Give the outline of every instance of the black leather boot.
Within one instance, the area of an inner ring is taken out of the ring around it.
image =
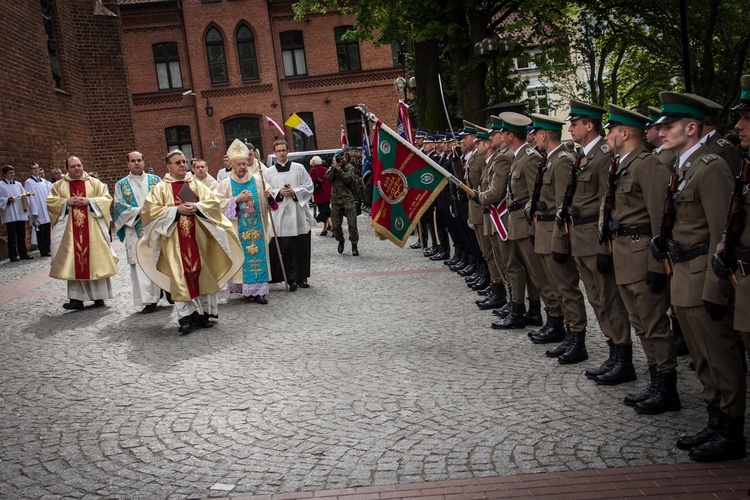
[[[585,330],[580,332],[571,332],[571,343],[567,350],[563,354],[558,357],[558,362],[561,364],[575,364],[587,360],[588,358],[587,350],[585,344]]]
[[[493,315],[497,316],[501,318],[505,318],[510,313],[512,305],[512,302],[507,302],[504,306],[498,309],[493,310]]]
[[[541,313],[541,300],[529,300],[529,306],[528,310],[524,316],[524,321],[527,326],[543,326],[543,319]]]
[[[469,276],[465,276],[465,280],[467,284],[470,288],[475,282],[483,277],[485,273],[485,266],[483,261],[477,261],[475,265],[476,265],[475,271]]]
[[[566,328],[565,336],[561,343],[556,347],[548,350],[544,353],[548,357],[558,357],[565,353],[571,345],[572,341],[572,334],[569,328]]]
[[[480,297],[483,297],[483,299],[479,300],[480,302],[484,300],[485,300],[485,298],[493,294],[492,289],[492,284],[489,285],[489,286],[481,290],[478,290],[477,293]]]
[[[523,318],[525,311],[525,305],[522,303],[511,303],[511,311],[506,317],[492,323],[492,329],[514,329],[523,328],[525,325]]]
[[[694,447],[690,450],[689,458],[696,461],[705,462],[717,462],[729,460],[738,460],[743,459],[746,455],[746,446],[744,434],[744,415],[737,417],[732,417],[720,411],[718,431],[705,443]]]
[[[595,382],[600,385],[607,385],[611,386],[629,382],[636,380],[637,376],[632,361],[632,345],[625,345],[623,346],[614,346],[615,350],[615,361],[610,370],[596,377]]]
[[[609,355],[608,359],[603,362],[598,368],[590,368],[585,370],[585,376],[590,379],[594,380],[600,375],[602,375],[610,370],[615,363],[615,354],[616,352],[614,344],[611,340],[608,339],[607,342],[609,349]]]
[[[721,412],[718,406],[714,405],[707,405],[708,419],[706,427],[694,435],[690,435],[684,434],[677,440],[676,445],[677,448],[683,450],[690,450],[695,447],[708,442],[714,435],[718,431]]]
[[[492,283],[492,291],[491,295],[488,295],[487,300],[477,304],[480,310],[487,310],[502,307],[507,303],[505,287],[503,283]]]
[[[685,339],[684,335],[678,320],[674,317],[671,317],[671,323],[674,340],[677,356],[689,355],[689,351]]]
[[[476,281],[474,283],[471,287],[473,291],[479,291],[484,289],[491,285],[491,280],[489,276],[489,272],[488,271]]]
[[[663,413],[669,411],[678,411],[682,408],[677,388],[677,371],[667,373],[657,373],[657,386],[655,392],[650,398],[638,403],[635,407],[635,411],[640,414],[654,415]]]
[[[657,387],[657,370],[656,365],[649,365],[649,370],[650,382],[648,386],[639,393],[634,395],[627,395],[622,402],[627,406],[634,407],[639,403],[648,399],[653,395]]]
[[[470,256],[469,259],[469,264],[458,272],[458,274],[465,277],[469,276],[473,274],[477,271],[477,266],[474,258]]]
[[[192,316],[185,316],[178,320],[179,327],[178,331],[181,335],[189,333],[192,331]]]
[[[546,324],[538,331],[533,333],[531,336],[531,341],[535,344],[546,344],[564,341],[566,334],[564,323],[564,319],[562,316],[556,317],[548,316]]]

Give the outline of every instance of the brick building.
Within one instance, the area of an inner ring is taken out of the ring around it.
[[[353,16],[336,13],[309,16],[303,21],[295,21],[290,0],[119,0],[122,30],[135,118],[137,146],[158,174],[163,173],[162,158],[168,150],[179,146],[187,155],[206,159],[213,174],[219,170],[228,144],[235,138],[248,139],[267,156],[278,133],[266,123],[265,115],[282,125],[295,112],[315,131],[312,138],[294,135],[289,127],[284,128],[293,150],[330,148],[339,146],[341,123],[347,128],[350,144],[361,143],[359,117],[352,107],[363,102],[386,121],[395,122],[397,94],[392,83],[401,73],[390,46],[377,47],[373,44],[342,41],[341,36],[353,22]]]
[[[3,69],[0,73],[0,165],[10,164],[16,168],[16,179],[22,182],[28,177],[28,165],[37,161],[49,175],[52,165],[63,167],[68,154],[78,155],[88,171],[99,170],[102,180],[111,184],[117,177],[116,167],[122,167],[125,153],[135,146],[134,116],[131,105],[119,17],[94,0],[25,0],[5,3],[0,21],[0,58],[3,62]],[[0,257],[6,257],[5,228],[0,224]]]

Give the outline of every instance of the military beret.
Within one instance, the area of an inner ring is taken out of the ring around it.
[[[604,126],[607,128],[618,125],[630,126],[640,129],[645,129],[650,122],[650,118],[638,113],[612,104],[608,104],[608,123]]]
[[[569,121],[574,121],[582,118],[586,118],[598,120],[602,120],[605,110],[605,109],[590,104],[575,100],[570,100],[569,104],[570,106],[569,116],[564,120]]]
[[[532,113],[531,117],[533,120],[533,125],[532,127],[533,131],[543,130],[554,131],[562,131],[563,126],[565,125],[565,121],[559,120],[553,117],[546,115],[536,113]]]
[[[499,114],[499,117],[502,121],[501,130],[504,130],[516,132],[526,131],[528,126],[532,123],[531,118],[521,114],[513,112],[504,112]]]
[[[731,110],[738,111],[743,111],[750,110],[750,75],[743,75],[741,78],[741,94],[740,98],[738,102]]]
[[[672,92],[660,92],[659,96],[662,103],[661,111],[662,115],[656,123],[663,124],[672,122],[679,119],[688,117],[703,121],[709,111],[708,106],[703,102],[688,95]]]

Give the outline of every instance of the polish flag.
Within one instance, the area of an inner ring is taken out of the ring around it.
[[[343,124],[341,124],[341,136],[340,140],[341,144],[341,147],[344,148],[348,147],[348,142],[345,130]]]
[[[266,115],[265,116],[269,126],[271,127],[275,127],[282,136],[285,136],[285,132],[283,128],[276,122],[272,119]]]

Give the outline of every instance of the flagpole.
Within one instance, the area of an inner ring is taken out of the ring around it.
[[[273,237],[278,255],[279,261],[281,267],[282,273],[284,280],[286,291],[289,292],[289,286],[286,275],[285,268],[278,238],[276,231],[275,225],[272,214],[270,214],[270,206],[269,209],[269,220],[271,224],[273,235]],[[262,169],[259,162],[259,171],[261,182],[262,188],[265,194],[266,186]]]
[[[458,187],[465,191],[470,197],[474,197],[474,191],[462,182],[451,173],[420,151],[406,140],[400,136],[389,127],[380,121],[363,103],[356,107],[368,120],[374,123],[380,123],[380,128],[425,161],[432,167],[439,172]]]

